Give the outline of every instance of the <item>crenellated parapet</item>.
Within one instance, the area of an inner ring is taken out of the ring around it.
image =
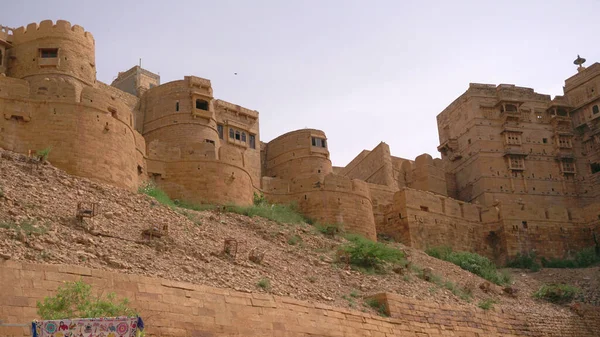
[[[71,25],[68,21],[58,20],[55,24],[50,20],[46,20],[39,23],[32,23],[24,27],[20,27],[13,30],[7,68],[7,75],[12,77],[25,78],[37,75],[60,75],[72,77],[88,85],[93,85],[96,80],[95,47],[95,42],[91,33],[87,32],[80,25]]]
[[[37,39],[44,38],[65,38],[77,41],[85,42],[87,44],[94,45],[95,43],[92,33],[88,32],[80,25],[73,25],[69,22],[64,20],[57,20],[55,24],[52,20],[45,20],[38,23],[31,23],[26,26],[19,27],[13,30],[13,36],[12,40],[13,44],[18,44],[30,42]]]

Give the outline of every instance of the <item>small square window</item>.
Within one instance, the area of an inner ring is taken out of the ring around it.
[[[58,49],[56,48],[45,48],[43,49],[39,49],[41,58],[57,58],[58,56]]]
[[[547,138],[543,138],[542,140],[545,145],[547,142]]]
[[[527,229],[528,228],[528,224],[527,221],[522,221],[522,225],[524,229]]]

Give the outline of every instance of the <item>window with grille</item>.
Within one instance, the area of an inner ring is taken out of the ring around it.
[[[510,156],[509,159],[509,167],[510,169],[519,170],[524,170],[525,166],[524,165],[524,158],[520,156]]]
[[[566,173],[574,173],[575,171],[575,167],[573,162],[567,161],[562,161],[561,163],[562,167],[562,171]]]
[[[564,148],[572,148],[572,141],[570,136],[559,136],[559,147]]]
[[[511,145],[521,145],[521,134],[516,132],[506,132],[505,136],[506,144]]]

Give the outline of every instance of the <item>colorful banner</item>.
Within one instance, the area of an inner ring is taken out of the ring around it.
[[[32,333],[33,337],[136,337],[138,332],[144,331],[143,320],[139,317],[115,317],[113,318],[97,318],[75,319],[50,320],[38,321],[32,322]]]

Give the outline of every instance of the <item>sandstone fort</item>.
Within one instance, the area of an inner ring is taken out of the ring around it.
[[[571,253],[594,244],[594,234],[600,232],[600,63],[585,67],[579,57],[577,73],[564,81],[564,95],[555,97],[511,84],[469,84],[466,91],[437,116],[440,159],[426,153],[412,160],[393,156],[386,142],[360,153],[345,167],[332,167],[325,131],[301,128],[264,143],[260,137],[259,112],[215,97],[210,79],[193,76],[162,84],[157,74],[137,66],[123,72],[109,85],[96,80],[95,39],[80,26],[61,20],[33,23],[17,29],[0,27],[0,148],[23,153],[51,147],[49,161],[69,173],[133,190],[152,180],[173,199],[200,204],[252,204],[254,193],[262,194],[273,203],[296,203],[303,214],[322,223],[342,223],[347,230],[374,239],[382,235],[416,248],[445,245],[486,255],[499,262],[530,251],[545,257],[568,257]]]

